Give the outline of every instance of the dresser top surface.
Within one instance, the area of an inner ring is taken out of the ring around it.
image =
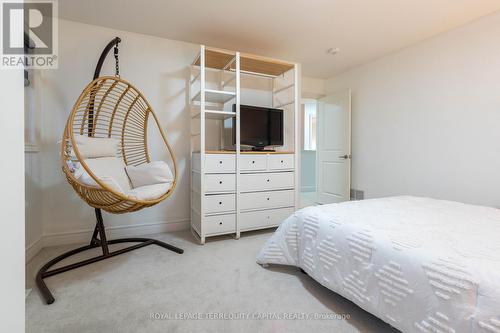
[[[259,155],[274,154],[294,154],[294,152],[292,151],[276,151],[272,152],[268,151],[241,151],[240,154],[255,154]],[[204,152],[206,153],[204,154],[236,154],[236,152],[234,151],[223,151],[225,150],[219,151],[215,151],[209,150]],[[198,153],[200,152],[195,152]]]

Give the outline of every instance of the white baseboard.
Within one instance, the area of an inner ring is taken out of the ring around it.
[[[138,236],[189,229],[190,218],[175,220],[161,222],[120,226],[112,226],[106,228],[106,232],[109,239]],[[42,248],[52,246],[85,243],[89,241],[92,235],[93,229],[89,229],[85,230],[81,230],[65,232],[45,234],[38,240],[26,248],[26,262],[29,262]]]
[[[316,191],[316,186],[314,185],[304,185],[302,186],[301,187],[301,192],[312,192]]]
[[[27,263],[39,252],[40,252],[43,247],[43,236],[38,239],[26,247],[25,252],[25,262]]]

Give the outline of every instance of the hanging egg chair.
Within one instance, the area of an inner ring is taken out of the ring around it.
[[[128,82],[118,77],[106,76],[99,77],[88,84],[79,97],[70,114],[63,134],[61,151],[62,161],[62,168],[68,181],[81,198],[91,206],[116,214],[132,212],[155,205],[168,197],[172,194],[177,182],[177,170],[176,159],[157,118],[151,107],[141,92]],[[117,191],[97,177],[82,157],[75,139],[75,135],[81,135],[96,138],[116,138],[119,143],[119,155],[126,167],[130,165],[137,166],[151,162],[147,143],[149,118],[153,119],[161,136],[163,146],[171,157],[173,168],[173,181],[165,193],[153,199],[142,200]],[[88,185],[75,177],[74,170],[68,162],[76,160],[84,170],[99,186]]]
[[[47,304],[53,303],[55,299],[45,283],[45,278],[153,244],[181,254],[184,250],[156,239],[144,238],[126,238],[107,240],[101,209],[116,215],[136,211],[155,205],[169,197],[174,191],[177,180],[177,171],[176,158],[156,115],[142,93],[130,83],[120,78],[118,62],[118,44],[122,41],[116,36],[103,50],[95,70],[93,81],[87,85],[72,108],[63,133],[61,152],[62,169],[69,183],[80,197],[89,205],[95,209],[96,224],[89,244],[64,253],[46,263],[36,274],[36,283]],[[114,182],[105,181],[104,177],[96,175],[96,170],[88,165],[94,160],[84,153],[84,146],[82,138],[94,143],[93,147],[102,152],[100,145],[106,142],[113,142],[112,159],[99,161],[102,168],[114,163],[115,170],[119,170],[127,185],[131,185],[125,169],[131,167],[151,166],[148,145],[148,122],[151,118],[158,129],[164,149],[170,155],[173,171],[164,163],[168,171],[169,180],[162,183],[134,188],[136,190],[123,191],[120,186],[113,186]],[[64,266],[48,270],[53,266],[63,260],[76,254],[98,247],[102,247],[102,255],[97,256]],[[99,76],[106,56],[113,47],[116,64],[114,76]],[[111,251],[107,245],[131,242],[138,244]],[[136,192],[141,188],[148,188],[148,191]],[[80,176],[75,175],[78,169]],[[82,181],[84,173],[86,181]],[[155,187],[153,192],[149,186]]]

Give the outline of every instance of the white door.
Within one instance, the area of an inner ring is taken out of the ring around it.
[[[351,139],[351,90],[347,90],[334,93],[319,100],[318,110],[317,153],[317,199],[319,204],[335,203],[350,200]]]

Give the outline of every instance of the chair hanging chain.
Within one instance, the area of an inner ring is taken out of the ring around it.
[[[118,51],[119,53],[118,47],[118,43],[117,43],[114,48],[115,66],[115,75],[116,77],[120,77],[119,68],[119,62]]]

